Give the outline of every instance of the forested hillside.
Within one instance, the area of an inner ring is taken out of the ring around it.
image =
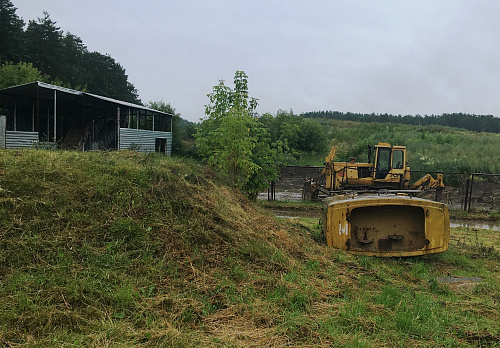
[[[129,102],[140,102],[136,88],[128,80],[125,69],[110,55],[88,50],[81,38],[58,27],[46,11],[42,17],[35,20],[30,18],[26,26],[23,19],[16,14],[16,9],[9,0],[0,0],[0,88],[18,84],[39,80],[70,88],[77,89]]]
[[[395,145],[407,145],[410,169],[428,172],[438,171],[445,173],[445,183],[450,184],[460,184],[463,176],[449,174],[459,172],[468,174],[476,172],[495,173],[500,173],[500,136],[496,134],[466,131],[456,128],[431,125],[423,126],[386,123],[368,123],[322,119],[317,120],[326,132],[332,146],[337,146],[337,161],[347,161],[350,157],[354,157],[360,162],[367,162],[367,145],[373,146],[379,142],[385,142]],[[303,159],[301,164],[308,160],[310,164],[322,165],[323,158],[329,153],[325,152],[324,156],[320,156],[315,159],[311,157]]]
[[[375,113],[367,114],[347,112],[347,113],[336,111],[316,111],[303,113],[302,116],[306,118],[318,118],[338,120],[363,122],[392,123],[415,125],[435,125],[455,127],[477,132],[481,132],[500,133],[500,119],[491,115],[479,115],[459,113],[445,113],[441,115],[406,115],[376,114]]]

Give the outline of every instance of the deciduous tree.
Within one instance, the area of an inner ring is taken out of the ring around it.
[[[5,63],[0,66],[0,89],[8,87],[27,83],[37,81],[46,81],[48,77],[44,77],[39,70],[34,67],[31,63],[25,63],[21,62],[16,64],[9,63]]]
[[[212,93],[208,94],[209,103],[206,107],[207,118],[203,120],[197,131],[196,138],[196,143],[200,153],[206,162],[218,172],[220,176],[226,179],[230,185],[244,191],[251,199],[255,199],[258,193],[267,187],[268,181],[277,179],[281,148],[277,143],[270,144],[270,137],[267,130],[258,118],[254,117],[257,104],[257,99],[249,97],[247,75],[242,71],[236,71],[234,79],[234,90],[229,87],[221,80],[218,85],[214,86]]]

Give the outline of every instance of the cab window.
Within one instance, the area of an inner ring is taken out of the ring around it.
[[[395,169],[403,169],[404,165],[404,154],[402,150],[395,150],[394,152],[393,150],[393,155],[392,168]]]
[[[378,153],[376,167],[376,174],[375,178],[380,179],[385,178],[385,177],[390,170],[391,158],[391,149],[387,148],[378,148]]]

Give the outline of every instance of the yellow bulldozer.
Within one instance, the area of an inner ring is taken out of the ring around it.
[[[412,189],[416,190],[433,189],[444,189],[443,174],[438,174],[435,180],[429,173],[418,180],[412,185],[410,185],[410,169],[407,163],[407,151],[405,146],[394,146],[387,143],[380,143],[374,146],[375,160],[371,162],[372,148],[369,147],[367,163],[360,163],[351,158],[350,162],[334,162],[337,147],[333,146],[325,161],[325,167],[321,175],[325,180],[324,189],[330,191],[335,191],[353,189],[357,190],[365,188],[372,189],[390,189],[399,190]]]
[[[407,152],[405,146],[393,146],[387,143],[380,143],[374,146],[375,159],[371,161],[371,148],[369,146],[368,163],[358,163],[353,158],[348,162],[334,162],[337,147],[333,147],[326,159],[320,182],[324,179],[324,184],[320,185],[312,179],[303,187],[309,189],[313,195],[322,192],[330,196],[323,201],[323,230],[329,246],[344,249],[354,254],[384,257],[416,256],[447,251],[449,238],[449,212],[446,204],[411,196],[426,189],[434,188],[440,191],[444,188],[442,173],[434,179],[429,173],[410,185],[410,169],[407,164]]]

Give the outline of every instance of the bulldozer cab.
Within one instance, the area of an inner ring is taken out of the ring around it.
[[[406,146],[392,146],[387,143],[380,143],[375,146],[375,166],[373,174],[373,179],[378,180],[386,180],[392,178],[401,177],[405,175],[406,159]]]

